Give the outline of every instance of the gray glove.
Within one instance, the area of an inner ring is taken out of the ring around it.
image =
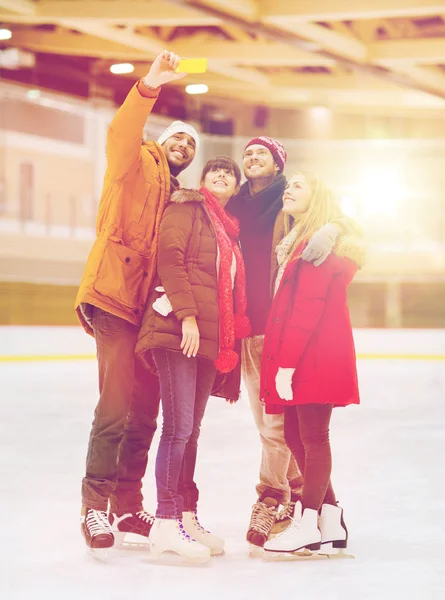
[[[313,262],[316,267],[322,264],[331,252],[335,244],[337,238],[340,232],[339,228],[334,224],[328,223],[315,233],[311,239],[302,254],[302,259],[308,262]]]

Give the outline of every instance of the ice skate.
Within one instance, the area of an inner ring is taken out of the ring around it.
[[[196,512],[192,511],[188,512],[184,512],[182,521],[185,531],[189,536],[210,549],[211,555],[218,555],[224,553],[224,540],[215,535],[203,528],[198,519]]]
[[[265,559],[274,559],[294,557],[307,558],[312,558],[312,553],[318,551],[321,546],[321,534],[318,528],[318,511],[311,509],[306,509],[303,511],[301,502],[299,501],[295,504],[294,513],[291,525],[284,531],[276,537],[267,541],[264,545]]]
[[[249,527],[246,537],[247,541],[251,544],[251,555],[255,555],[258,551],[255,548],[262,548],[269,537],[272,528],[276,519],[278,508],[278,503],[276,499],[270,497],[266,497],[257,501],[253,506]]]
[[[139,511],[135,513],[109,513],[109,520],[115,540],[115,546],[119,546],[125,548],[135,548],[148,549],[148,538],[155,519],[153,515],[145,511]]]
[[[178,554],[187,562],[198,564],[207,562],[210,558],[211,554],[210,549],[206,546],[193,539],[185,530],[181,519],[160,519],[156,518],[149,535],[149,544],[150,552],[154,559],[158,559],[165,552],[172,552]]]
[[[347,547],[348,537],[348,532],[343,517],[343,509],[337,505],[323,504],[321,510],[318,520],[318,524],[321,534],[321,546],[320,554],[328,558],[356,558],[352,555],[344,552]]]
[[[107,516],[106,511],[100,511],[85,507],[83,506],[81,514],[81,530],[87,545],[93,557],[105,563],[108,558],[108,549],[114,547],[114,538]]]

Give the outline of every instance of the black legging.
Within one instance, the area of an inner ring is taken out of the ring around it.
[[[330,480],[332,464],[329,437],[329,426],[333,406],[329,404],[307,404],[303,405],[286,407],[284,424],[285,440],[293,455],[304,478],[301,501],[304,508],[314,509],[318,511],[323,503],[336,505],[336,498]]]

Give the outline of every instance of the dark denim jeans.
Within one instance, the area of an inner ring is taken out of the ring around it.
[[[188,358],[180,352],[166,349],[153,349],[152,354],[159,375],[163,416],[163,427],[156,460],[156,477],[158,505],[156,517],[170,519],[181,518],[183,512],[196,510],[199,492],[194,480],[197,452],[197,446],[201,423],[216,375],[216,370],[213,361],[200,357]]]
[[[330,481],[332,464],[329,434],[329,427],[333,406],[329,404],[311,404],[286,407],[284,425],[285,440],[293,455],[303,476],[303,487],[301,500],[304,508],[319,510],[323,503],[336,504],[335,494]]]
[[[95,308],[92,321],[97,349],[100,399],[96,408],[89,443],[86,464],[86,475],[82,482],[82,502],[84,506],[99,510],[107,510],[109,501],[112,512],[136,512],[143,509],[142,480],[146,470],[148,453],[154,433],[159,409],[159,382],[157,377],[146,370],[134,354],[139,328],[122,319]]]

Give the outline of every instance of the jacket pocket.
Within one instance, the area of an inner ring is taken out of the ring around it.
[[[116,302],[126,308],[134,309],[138,308],[141,286],[144,276],[144,272],[145,258],[135,251],[125,246],[120,238],[111,236],[107,242],[94,285],[94,289],[101,295],[110,297]]]

